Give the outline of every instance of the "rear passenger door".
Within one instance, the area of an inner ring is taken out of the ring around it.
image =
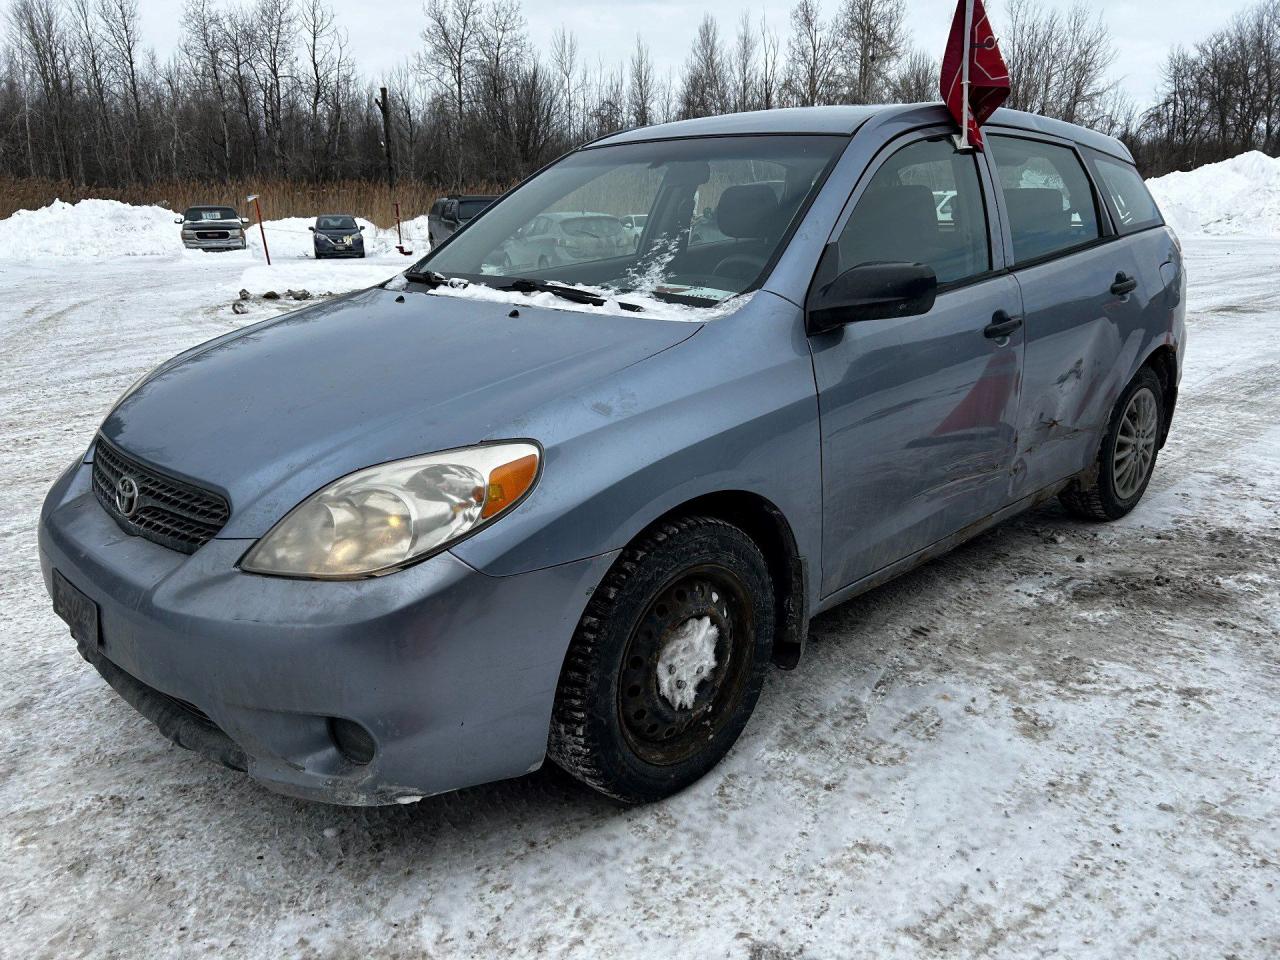
[[[1131,335],[1141,324],[1152,286],[1130,245],[1117,241],[1116,231],[1085,166],[1081,151],[1072,143],[1045,135],[988,133],[986,157],[1000,191],[1006,250],[1022,294],[1025,337],[1024,378],[1018,423],[1018,448],[1012,474],[1012,495],[1017,500],[1080,472],[1090,464],[1138,345]]]
[[[823,592],[827,596],[943,539],[1006,505],[1014,444],[1022,349],[1017,282],[1007,274],[986,213],[992,187],[975,155],[957,151],[950,135],[921,137],[889,147],[863,179],[836,234],[840,271],[868,262],[905,261],[932,265],[941,284],[935,306],[927,315],[858,322],[810,338],[821,414],[823,493]],[[1008,336],[995,336],[998,316],[1007,324]],[[949,191],[955,195],[940,214],[941,201]]]

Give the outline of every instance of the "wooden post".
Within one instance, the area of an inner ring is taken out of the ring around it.
[[[253,202],[263,244],[267,265],[270,266],[271,262],[263,225],[263,220],[260,208],[258,195],[250,195],[247,199]]]
[[[383,138],[385,154],[387,183],[389,188],[394,189],[396,182],[396,178],[393,160],[392,135],[391,116],[387,89],[384,85],[380,90],[380,98],[374,101],[382,114],[383,128]]]

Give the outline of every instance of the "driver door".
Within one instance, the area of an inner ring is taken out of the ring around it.
[[[988,174],[973,153],[957,153],[950,136],[931,136],[894,146],[863,181],[842,228],[837,229],[840,271],[868,262],[918,262],[934,267],[940,291],[932,311],[922,316],[857,322],[810,338],[820,406],[823,459],[823,595],[831,595],[995,512],[1009,502],[1023,352],[1022,329],[993,338],[991,325],[1021,314],[1020,290],[1014,278],[999,272],[1004,260],[990,221],[996,216]],[[942,217],[936,195],[956,192]]]

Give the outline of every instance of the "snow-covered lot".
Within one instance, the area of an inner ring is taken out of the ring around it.
[[[185,347],[283,307],[256,301],[247,317],[229,309],[241,285],[330,289],[362,285],[406,262],[314,264],[287,259],[276,274],[246,273],[252,254],[32,261],[0,265],[0,652],[0,955],[19,957],[727,957],[766,960],[866,957],[1276,957],[1280,947],[1280,238],[1257,236],[1190,236],[1190,347],[1176,423],[1145,503],[1121,524],[1092,527],[1048,505],[815,622],[808,655],[796,672],[772,674],[756,715],[729,759],[694,788],[659,806],[620,811],[549,768],[523,779],[388,809],[340,809],[284,799],[172,745],[97,679],[48,605],[36,560],[35,521],[45,489],[83,449],[114,398],[143,371]]]

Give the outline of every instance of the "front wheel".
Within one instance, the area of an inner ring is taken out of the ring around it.
[[[1145,493],[1155,468],[1165,417],[1162,386],[1158,376],[1148,367],[1143,367],[1118,399],[1098,454],[1096,477],[1087,487],[1078,482],[1060,496],[1060,500],[1072,513],[1085,519],[1104,521],[1120,519],[1134,509]]]
[[[627,803],[644,803],[667,797],[693,783],[719,762],[741,734],[757,702],[771,653],[774,629],[772,585],[764,555],[743,531],[716,518],[690,517],[660,524],[626,549],[594,593],[570,645],[557,690],[549,746],[550,757],[570,774],[598,791]]]

